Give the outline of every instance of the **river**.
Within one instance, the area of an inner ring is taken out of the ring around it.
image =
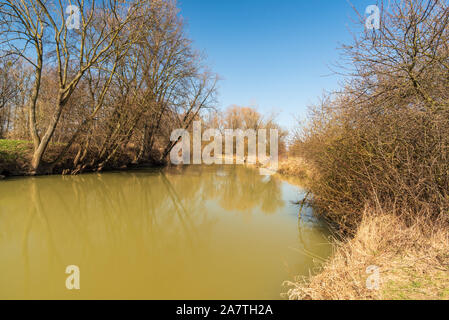
[[[257,170],[240,166],[192,166],[158,170],[154,169],[73,176],[53,176],[14,178],[0,182],[0,299],[281,299],[282,282],[298,275],[307,275],[315,263],[331,254],[327,231],[313,216],[310,209],[306,209],[298,220],[299,207],[292,202],[301,200],[305,193],[300,188],[276,177],[261,176]],[[80,290],[67,290],[66,285],[66,268],[69,264],[79,267]]]

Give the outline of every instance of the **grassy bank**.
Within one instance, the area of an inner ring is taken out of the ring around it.
[[[116,157],[100,168],[95,165],[95,160],[87,156],[84,164],[78,168],[73,164],[79,155],[76,145],[70,148],[63,158],[53,165],[49,164],[56,158],[60,151],[65,145],[61,143],[51,143],[48,148],[45,156],[43,160],[48,169],[43,173],[48,174],[76,174],[86,172],[116,170],[120,170],[129,168],[133,168],[141,166],[160,166],[161,164],[155,162],[145,161],[141,161],[137,162],[133,161],[136,150],[129,148],[123,148],[123,151],[117,153]],[[0,139],[0,176],[22,176],[29,175],[31,171],[30,165],[33,152],[33,146],[31,142],[19,140],[14,140]]]
[[[16,140],[10,140],[0,139],[0,175],[21,175],[26,174],[29,170],[28,164],[31,151],[32,147],[30,143],[26,141]]]
[[[371,211],[364,214],[364,218],[355,236],[334,243],[334,254],[309,278],[300,278],[284,283],[289,289],[286,295],[289,299],[339,300],[449,300],[449,253],[447,249],[449,245],[449,232],[443,228],[433,228],[419,221],[409,226],[405,225],[395,214],[378,214]],[[379,269],[378,287],[367,286],[367,281],[373,276],[369,268],[374,266]]]
[[[290,158],[280,159],[279,164],[279,168],[277,172],[282,175],[288,176],[297,177],[302,179],[307,177],[309,173],[307,167],[307,166],[303,159],[302,159],[298,157],[288,157]]]
[[[378,210],[371,208],[367,208],[359,215],[363,217],[355,232],[351,235],[337,234],[333,242],[333,253],[329,259],[322,264],[317,264],[310,277],[300,277],[284,282],[287,290],[285,297],[292,300],[449,300],[449,227],[445,221],[433,222],[425,218],[425,214],[414,214],[416,220],[406,222],[400,217],[405,213]],[[280,161],[279,172],[286,177],[299,177],[304,185],[311,185],[312,173],[303,159],[291,158]],[[378,288],[367,287],[367,282],[372,275],[370,268],[375,267],[379,269]]]

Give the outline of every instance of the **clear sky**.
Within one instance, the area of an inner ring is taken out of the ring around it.
[[[194,42],[194,47],[207,55],[207,64],[222,78],[219,84],[219,106],[224,108],[232,104],[245,106],[256,105],[262,113],[279,112],[278,122],[287,129],[295,125],[294,116],[304,118],[307,114],[307,106],[317,101],[325,90],[330,91],[338,88],[338,76],[332,75],[331,66],[339,60],[340,51],[336,49],[342,44],[351,42],[352,36],[348,31],[353,29],[355,14],[351,4],[363,15],[368,5],[377,4],[375,0],[286,0],[177,0],[181,13],[187,24],[187,33]]]

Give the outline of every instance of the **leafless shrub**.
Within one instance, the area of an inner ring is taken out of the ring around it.
[[[448,6],[442,1],[417,1],[406,0],[390,3],[390,9],[383,14],[384,18],[381,30],[377,33],[367,32],[352,45],[345,47],[345,55],[352,62],[354,69],[343,92],[326,98],[312,110],[311,119],[299,142],[301,154],[315,169],[309,187],[314,195],[313,206],[342,230],[349,233],[354,233],[362,219],[365,206],[395,212],[407,221],[414,221],[413,215],[424,215],[432,221],[449,219],[449,70],[446,65],[449,60],[448,40],[449,30],[448,24],[449,14]]]

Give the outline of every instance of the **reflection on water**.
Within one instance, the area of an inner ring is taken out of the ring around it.
[[[329,252],[325,231],[307,214],[298,220],[298,207],[291,203],[300,199],[302,190],[276,178],[259,176],[258,171],[241,167],[197,167],[193,166],[162,171],[149,170],[121,173],[93,174],[70,177],[57,176],[14,179],[0,182],[0,299],[26,298],[89,299],[278,299],[282,291],[281,282],[301,273],[308,274],[314,258],[326,256]],[[81,271],[81,291],[68,291],[65,286],[67,265],[78,265]]]

